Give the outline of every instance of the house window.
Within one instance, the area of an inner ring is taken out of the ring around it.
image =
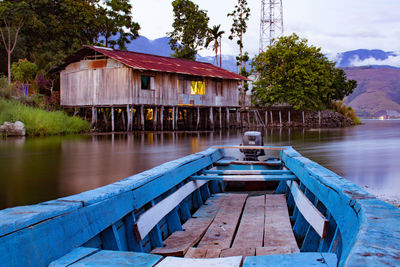
[[[191,94],[194,95],[204,95],[205,93],[205,82],[201,81],[191,81]]]
[[[141,89],[146,90],[154,90],[155,88],[155,78],[154,76],[142,75],[141,78]]]

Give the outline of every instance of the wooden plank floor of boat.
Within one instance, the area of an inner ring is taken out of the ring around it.
[[[151,253],[167,256],[183,256],[187,258],[212,258],[236,256],[248,256],[296,253],[300,252],[295,239],[290,222],[285,195],[273,194],[265,194],[257,196],[249,196],[245,194],[232,194],[220,194],[212,197],[183,225],[184,231],[176,231],[164,241],[164,247],[154,249]]]

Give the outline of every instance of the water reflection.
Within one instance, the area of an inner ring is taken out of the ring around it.
[[[35,203],[88,190],[111,183],[171,160],[203,150],[213,145],[241,144],[241,133],[236,131],[202,132],[185,133],[181,132],[113,134],[108,134],[18,139],[11,138],[0,141],[0,208]],[[400,183],[396,180],[400,178],[400,165],[397,157],[400,146],[400,121],[389,121],[367,121],[363,126],[341,129],[267,129],[265,137],[265,144],[293,146],[302,154],[377,194],[392,199],[399,199]]]

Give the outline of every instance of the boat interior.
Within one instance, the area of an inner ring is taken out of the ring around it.
[[[306,265],[337,266],[337,257],[341,251],[340,234],[336,228],[336,223],[322,203],[300,183],[294,174],[286,168],[280,158],[278,149],[278,156],[261,156],[245,160],[241,157],[226,156],[192,175],[184,182],[146,204],[135,211],[130,221],[132,225],[134,244],[124,238],[127,228],[128,219],[124,218],[105,231],[86,242],[80,247],[99,250],[88,250],[93,254],[78,261],[78,264],[99,263],[104,260],[104,250],[115,251],[132,250],[136,252],[144,252],[152,255],[156,262],[164,257],[159,266],[170,266],[204,264],[204,262],[195,259],[211,259],[218,264],[227,264],[231,266],[251,266],[255,261],[250,258],[244,263],[246,256],[254,256],[277,255],[278,263],[288,255],[287,261],[292,263],[294,258]],[[115,262],[116,254],[109,254],[110,260]],[[303,254],[299,252],[315,252]],[[100,256],[100,261],[95,261]],[[117,242],[116,236],[120,237]]]

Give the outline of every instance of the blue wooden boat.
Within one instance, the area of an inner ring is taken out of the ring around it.
[[[400,213],[398,208],[377,199],[356,185],[302,156],[291,147],[215,147],[167,163],[112,184],[79,194],[33,205],[10,208],[0,211],[0,266],[118,266],[122,265],[139,266],[203,266],[207,265],[232,266],[400,266]],[[260,160],[245,161],[226,156],[234,148],[251,150],[264,149],[268,154]],[[275,151],[279,157],[268,158],[269,151]]]

